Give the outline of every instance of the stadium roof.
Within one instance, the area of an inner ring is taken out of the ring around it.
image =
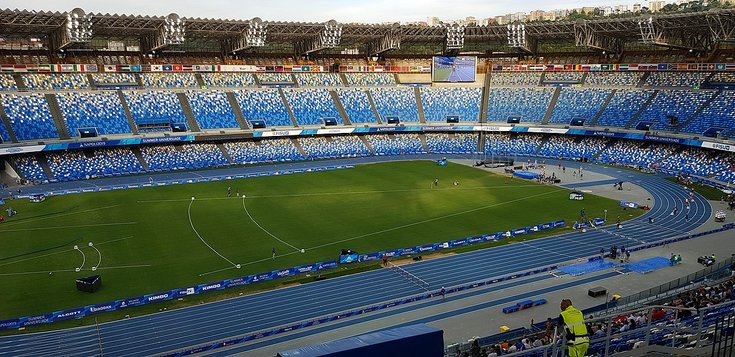
[[[686,48],[706,51],[718,42],[733,40],[735,25],[735,9],[720,9],[711,11],[662,15],[657,14],[624,18],[609,18],[581,21],[536,22],[523,24],[526,51],[532,52],[537,41],[575,41],[577,45],[615,52],[621,44],[630,41],[646,41],[646,33],[651,44],[681,48]],[[447,26],[437,26],[362,24],[339,24],[341,31],[340,47],[351,48],[366,46],[380,46],[380,41],[387,38],[395,39],[404,44],[429,44],[441,46],[447,37]],[[166,16],[151,16],[104,14],[87,14],[91,22],[91,29],[96,38],[118,39],[133,38],[141,39],[155,35],[166,23]],[[68,13],[4,9],[0,11],[0,36],[52,36],[60,31],[66,24]],[[243,36],[254,20],[261,24],[260,19],[246,20],[184,18],[186,40],[231,41]],[[262,25],[267,26],[267,42],[292,44],[301,41],[310,41],[319,37],[325,27],[325,23],[282,22],[266,21]],[[464,39],[470,43],[484,42],[504,45],[508,44],[508,28],[504,25],[470,26],[464,28]]]

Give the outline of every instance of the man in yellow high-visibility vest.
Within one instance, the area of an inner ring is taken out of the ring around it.
[[[572,306],[572,302],[568,299],[562,300],[560,305],[561,311],[558,322],[559,327],[564,329],[566,336],[569,357],[584,357],[586,352],[589,347],[589,340],[587,328],[584,322],[584,318],[582,312]]]

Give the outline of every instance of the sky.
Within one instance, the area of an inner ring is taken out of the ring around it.
[[[532,0],[523,1],[513,0],[373,0],[351,1],[324,0],[190,0],[1,0],[0,8],[66,12],[78,7],[88,12],[97,13],[162,16],[177,12],[181,17],[244,20],[259,17],[267,21],[323,22],[333,19],[341,23],[358,22],[369,23],[425,21],[430,16],[438,16],[443,22],[473,16],[479,19],[503,15],[509,13],[572,8],[587,6],[612,6],[622,4],[631,5],[638,2],[646,7],[648,0],[548,0],[544,1]]]

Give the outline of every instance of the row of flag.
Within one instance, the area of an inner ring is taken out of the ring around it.
[[[491,67],[493,71],[735,71],[735,63],[731,64],[719,63],[673,63],[663,64],[659,63],[657,64],[587,64],[547,65],[539,64],[496,66]]]

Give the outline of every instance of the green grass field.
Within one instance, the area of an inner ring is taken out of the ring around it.
[[[353,169],[195,184],[50,197],[44,203],[31,203],[25,200],[7,202],[19,214],[0,225],[0,282],[9,292],[0,296],[0,320],[92,304],[336,258],[342,247],[365,253],[467,237],[561,219],[574,222],[583,206],[589,216],[601,216],[605,208],[610,216],[624,213],[616,201],[589,195],[581,202],[568,200],[568,190],[493,174],[453,163],[441,168],[429,160],[362,165]],[[104,287],[94,295],[76,291],[73,279],[94,274],[90,269],[98,264]],[[205,245],[196,234],[192,225],[201,236],[221,257]],[[271,259],[271,248],[276,247],[278,258]],[[439,187],[431,188],[434,177],[439,179]],[[83,262],[82,253],[86,256],[82,271],[74,272]],[[232,198],[226,195],[227,186],[232,186]],[[238,190],[248,198],[233,197]],[[242,265],[238,270],[227,261]],[[258,289],[260,283],[243,289]]]

